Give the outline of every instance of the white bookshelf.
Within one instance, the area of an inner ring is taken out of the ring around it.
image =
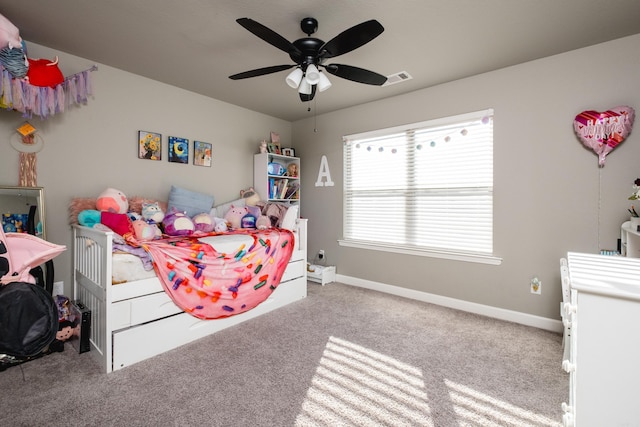
[[[287,156],[270,153],[254,154],[254,188],[263,200],[271,202],[278,202],[290,204],[298,204],[300,200],[300,159],[296,157]],[[288,171],[291,165],[295,165],[297,172],[296,176],[291,176]],[[283,169],[284,173],[280,173]]]

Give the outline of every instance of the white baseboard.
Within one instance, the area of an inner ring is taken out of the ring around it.
[[[534,327],[541,329],[559,333],[563,333],[563,326],[561,321],[505,309],[485,305],[419,291],[353,277],[337,274],[336,281],[344,284],[373,290],[411,299],[447,307],[463,311]]]

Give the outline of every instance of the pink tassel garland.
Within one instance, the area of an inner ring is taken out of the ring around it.
[[[13,78],[8,71],[0,64],[0,108],[19,111],[26,118],[30,118],[34,115],[45,118],[65,111],[65,107],[77,104],[87,104],[89,96],[93,95],[93,89],[91,79],[91,72],[97,70],[96,66],[66,78],[64,82],[53,88],[30,85],[27,80]]]

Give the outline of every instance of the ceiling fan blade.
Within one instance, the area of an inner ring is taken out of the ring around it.
[[[252,33],[263,40],[277,48],[287,53],[300,53],[299,49],[286,39],[267,27],[249,18],[240,18],[236,20],[239,24]]]
[[[386,83],[387,77],[371,71],[364,69],[352,66],[341,64],[331,64],[324,66],[327,71],[332,74],[345,79],[361,83],[380,86]]]
[[[323,45],[320,50],[322,58],[330,58],[347,53],[355,49],[360,47],[374,39],[384,31],[384,27],[376,20],[370,20],[347,29]]]
[[[292,64],[290,65],[282,65],[265,67],[248,71],[243,72],[229,76],[230,79],[235,80],[243,79],[248,78],[260,76],[277,72],[292,68],[296,66],[296,64]]]

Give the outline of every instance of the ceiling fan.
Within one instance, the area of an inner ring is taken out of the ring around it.
[[[240,25],[258,37],[277,48],[287,53],[295,64],[270,66],[247,71],[229,76],[231,80],[236,80],[260,76],[285,70],[295,67],[297,68],[287,76],[287,82],[291,87],[298,88],[301,101],[309,101],[313,99],[316,92],[316,87],[320,91],[326,90],[331,84],[326,76],[319,71],[320,67],[335,76],[356,82],[372,85],[382,85],[388,80],[385,76],[362,68],[341,64],[323,64],[327,59],[345,54],[362,46],[374,39],[384,31],[383,27],[377,20],[370,20],[354,26],[344,31],[326,43],[319,39],[310,36],[318,30],[318,21],[313,18],[305,18],[300,22],[300,27],[307,37],[291,42],[267,27],[249,18],[241,18],[236,20]]]

